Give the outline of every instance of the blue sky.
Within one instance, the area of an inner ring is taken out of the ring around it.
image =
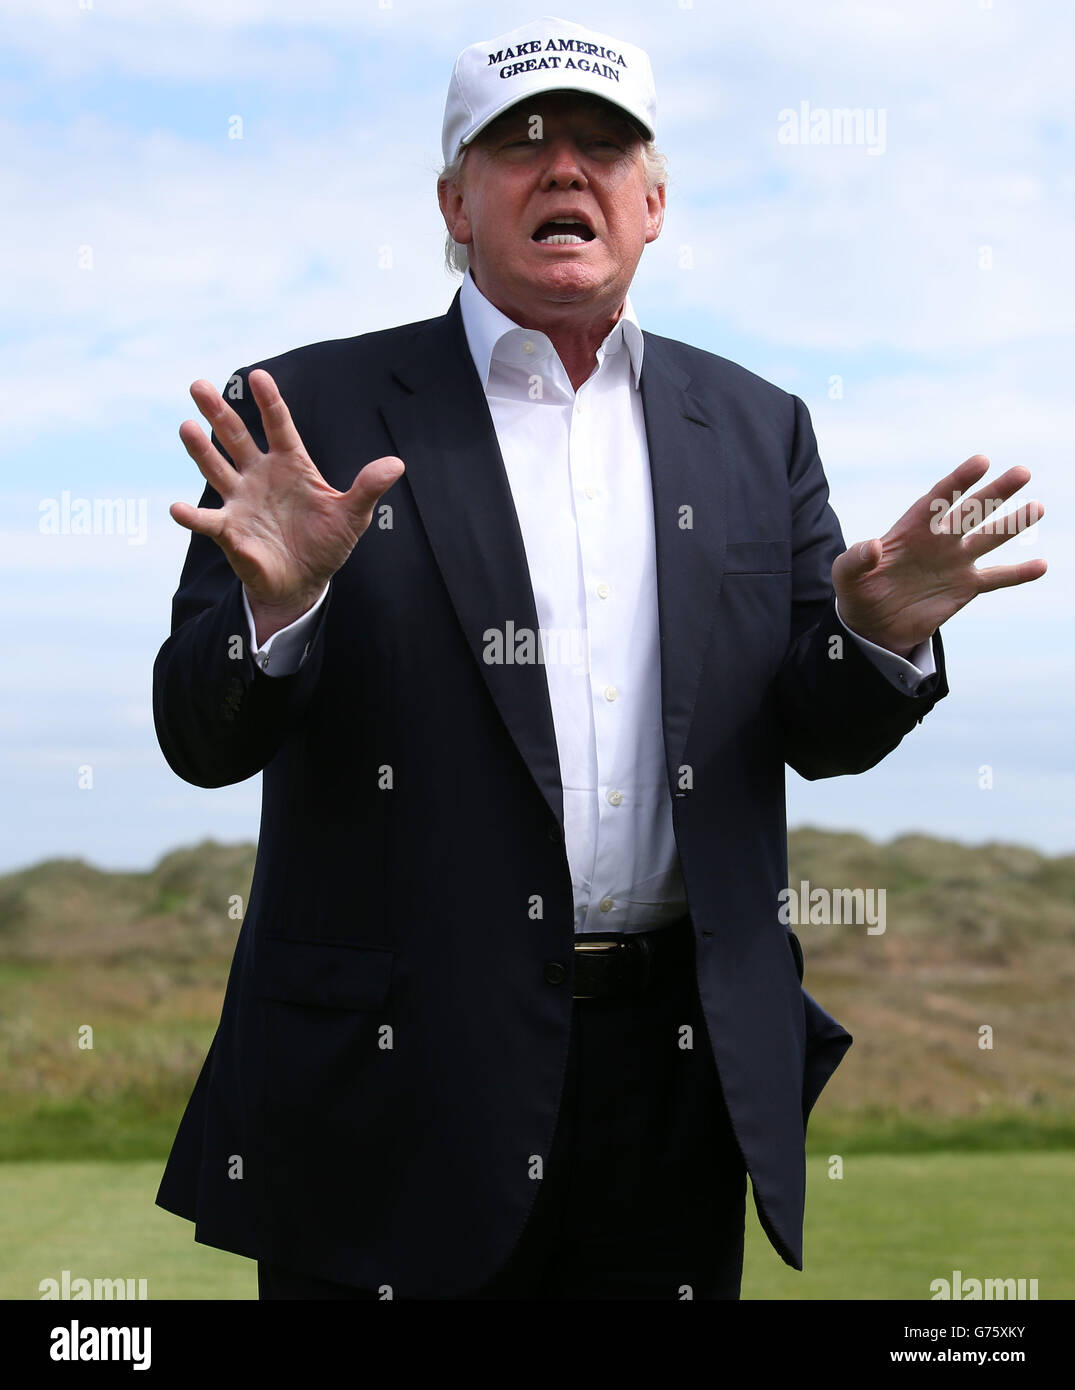
[[[1075,29],[1068,4],[927,0],[882,4],[758,0],[747,7],[683,0],[574,6],[359,0],[82,0],[8,0],[0,72],[1,437],[0,748],[6,799],[0,870],[63,854],[108,867],[145,867],[176,844],[257,838],[260,780],[209,792],[171,774],[156,745],[150,709],[151,667],[167,626],[188,536],[167,515],[170,501],[198,499],[202,480],[177,439],[197,376],[223,384],[234,368],[305,342],[341,337],[444,312],[456,287],[441,265],[443,234],[434,192],[444,94],[457,51],[549,11],[634,42],[650,52],[658,88],[658,140],[669,161],[668,213],[662,237],[645,251],[631,294],[642,326],[733,358],[807,401],[847,541],[881,534],[925,489],[973,452],[988,453],[997,473],[1025,463],[1047,512],[1028,545],[1012,539],[997,558],[1046,556],[1051,570],[1037,584],[981,597],[943,629],[952,693],[882,766],[862,776],[809,784],[788,773],[789,821],[857,830],[879,839],[919,830],[959,842],[1018,841],[1051,852],[1075,851],[1072,811],[1072,365]],[[144,505],[145,536],[42,534],[42,506],[64,495]],[[781,112],[857,108],[883,118],[883,145],[781,143]]]

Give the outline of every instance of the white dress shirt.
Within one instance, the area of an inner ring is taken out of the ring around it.
[[[662,731],[656,562],[649,458],[640,389],[644,341],[628,295],[620,318],[597,351],[595,369],[576,393],[549,337],[516,325],[483,296],[467,271],[459,300],[468,345],[486,395],[520,525],[535,601],[563,787],[565,842],[573,887],[575,933],[641,931],[674,921],[688,910],[674,835]],[[267,675],[288,675],[305,659],[306,635],[328,586],[309,612],[259,645],[244,590],[254,660]],[[930,642],[922,643],[907,661],[847,631],[889,680],[909,694],[935,669]]]

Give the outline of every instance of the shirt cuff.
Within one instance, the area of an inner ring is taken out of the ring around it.
[[[250,649],[255,663],[262,672],[273,677],[279,677],[291,674],[298,670],[307,654],[309,630],[313,627],[316,614],[328,593],[329,583],[325,588],[313,606],[304,614],[266,639],[265,643],[258,648],[255,623],[244,586],[241,593],[250,633]]]
[[[932,646],[932,637],[917,645],[906,659],[862,637],[847,626],[840,614],[837,601],[835,606],[838,619],[845,630],[855,641],[863,653],[895,687],[910,695],[914,695],[923,681],[936,673],[936,665]]]

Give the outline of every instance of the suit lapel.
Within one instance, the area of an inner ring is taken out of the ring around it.
[[[412,358],[394,371],[403,390],[397,399],[381,408],[399,457],[463,632],[505,724],[559,825],[563,828],[563,798],[554,726],[543,665],[485,659],[493,652],[485,634],[496,631],[508,638],[505,656],[516,654],[510,631],[537,633],[539,625],[522,535],[490,412],[467,342],[457,294],[446,316],[417,337]]]
[[[662,711],[666,759],[673,796],[678,786],[680,767],[694,715],[702,666],[715,615],[724,570],[727,469],[720,433],[709,410],[689,390],[690,379],[672,360],[666,340],[646,333],[640,384],[646,427],[653,497],[662,678]]]
[[[401,394],[382,406],[383,418],[407,470],[405,475],[465,636],[506,727],[558,823],[563,827],[563,800],[555,732],[543,665],[510,660],[516,649],[509,633],[538,632],[538,620],[521,531],[487,401],[469,351],[457,294],[447,314],[416,333],[411,358],[394,368]],[[664,740],[670,783],[674,791],[695,708],[703,659],[714,617],[723,570],[726,472],[718,434],[702,404],[689,393],[689,378],[673,362],[664,340],[646,334],[641,389],[651,467],[660,622]],[[504,635],[503,661],[486,659],[493,653],[488,633]]]

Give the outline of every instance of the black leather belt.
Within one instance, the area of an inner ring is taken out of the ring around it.
[[[611,934],[577,934],[574,943],[574,973],[573,998],[578,999],[627,997],[644,993],[670,972],[682,968],[693,959],[693,929],[689,916],[667,926],[646,932]]]

